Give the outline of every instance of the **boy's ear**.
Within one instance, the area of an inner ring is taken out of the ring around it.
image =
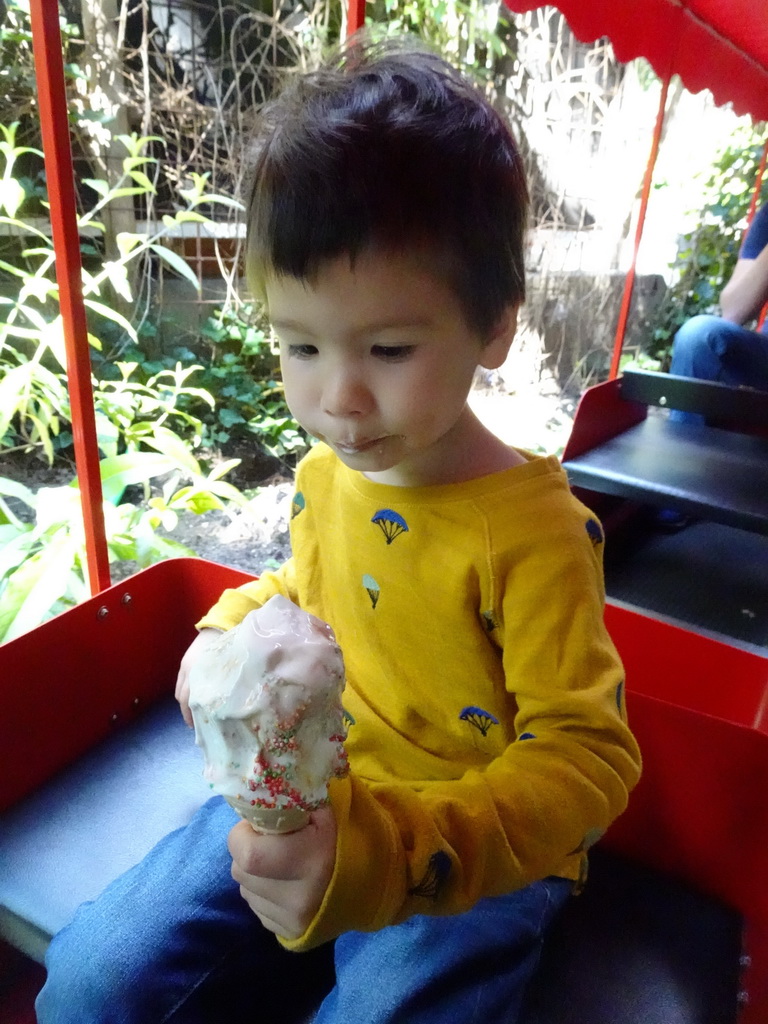
[[[518,304],[507,306],[498,321],[481,353],[479,364],[486,369],[497,369],[502,366],[507,357],[516,332],[517,322]]]

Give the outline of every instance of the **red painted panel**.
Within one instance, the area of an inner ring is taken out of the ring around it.
[[[562,457],[563,462],[581,455],[645,419],[647,414],[647,408],[644,404],[626,400],[621,397],[620,386],[620,377],[589,388],[584,392],[578,405],[572,430]]]
[[[689,881],[749,916],[768,922],[768,887],[764,882],[768,859],[768,810],[764,796],[768,779],[768,722],[766,711],[768,684],[768,659],[628,610],[610,607],[605,619],[625,663],[627,675],[627,705],[631,723],[644,756],[643,778],[630,798],[629,808],[609,831],[607,842],[628,855]]]
[[[747,924],[744,937],[745,967],[743,978],[744,991],[747,998],[738,1024],[766,1024],[768,1020],[768,921],[749,920]]]
[[[631,692],[693,710],[702,715],[718,717],[738,725],[749,726],[768,736],[768,658],[643,614],[608,604],[605,621],[624,660],[627,673],[627,687]]]
[[[135,718],[161,696],[173,693],[180,657],[195,635],[194,624],[227,587],[237,586],[251,578],[245,573],[200,559],[180,558],[163,561],[114,586],[0,648],[0,747],[5,768],[0,775],[0,810],[9,806],[120,726]]]

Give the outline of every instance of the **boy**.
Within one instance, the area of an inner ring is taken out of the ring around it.
[[[265,127],[249,208],[248,270],[253,289],[264,296],[279,342],[286,397],[297,420],[321,442],[298,467],[292,526],[293,557],[281,570],[221,596],[183,660],[176,693],[187,717],[186,675],[200,648],[278,591],[332,625],[345,655],[351,775],[331,783],[331,806],[315,813],[306,829],[288,836],[259,836],[217,799],[76,919],[51,946],[49,983],[39,1000],[40,1022],[138,1021],[293,1020],[309,975],[320,1024],[516,1020],[546,927],[582,872],[585,851],[623,809],[639,772],[639,752],[625,722],[621,663],[604,628],[600,526],[572,496],[558,461],[509,448],[482,426],[466,405],[475,369],[500,367],[508,352],[524,290],[523,242],[527,197],[519,154],[503,120],[461,77],[435,56],[393,46],[356,43],[330,68],[300,80],[273,105]],[[87,935],[95,951],[74,973],[66,951]],[[75,985],[77,1011],[61,1012],[62,995]]]

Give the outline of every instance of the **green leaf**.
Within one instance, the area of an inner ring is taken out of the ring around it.
[[[17,211],[26,197],[23,187],[13,178],[0,179],[0,208],[4,207],[10,217],[14,217]]]
[[[218,410],[218,417],[219,421],[224,427],[229,428],[236,424],[245,422],[244,418],[241,414],[234,410],[226,408],[222,408]]]
[[[235,209],[245,213],[245,206],[238,200],[223,195],[215,194],[204,194],[196,197],[189,200],[193,207],[205,203],[215,203]]]
[[[194,222],[207,224],[211,224],[214,222],[209,218],[192,210],[178,211],[172,219],[171,217],[172,222],[179,224],[187,222]]]
[[[105,180],[101,179],[97,179],[83,178],[82,183],[88,186],[99,194],[102,198],[106,198],[110,189],[109,183]]]
[[[154,158],[141,155],[135,155],[124,158],[123,163],[123,169],[127,172],[137,167],[141,167],[149,163],[155,163],[159,162]]]
[[[77,484],[77,480],[73,480],[70,484],[56,487],[41,487],[36,494],[36,531],[41,534],[59,530],[63,527],[69,529],[74,528],[82,532],[82,509],[80,493]]]
[[[153,193],[157,192],[155,186],[145,173],[136,169],[132,169],[128,171],[131,178],[140,186],[145,190]]]
[[[121,262],[109,261],[103,262],[103,270],[107,275],[110,282],[115,291],[128,302],[132,301],[133,297],[125,265]]]
[[[163,454],[151,452],[132,452],[101,460],[100,467],[103,494],[106,500],[116,504],[127,486],[146,483],[151,479],[179,468],[174,460]]]
[[[151,248],[160,258],[182,277],[189,281],[199,294],[201,290],[201,284],[191,268],[181,256],[164,246],[159,244],[153,244]]]
[[[196,514],[202,514],[214,510],[220,510],[224,508],[222,501],[217,497],[208,491],[202,490],[188,489],[184,494],[182,500],[178,502],[183,508]],[[177,506],[177,497],[182,492],[177,492],[172,499],[173,504]]]
[[[66,350],[64,334],[63,318],[60,314],[50,323],[46,325],[40,332],[40,343],[46,345],[64,372],[66,369]]]
[[[241,459],[236,458],[224,461],[215,467],[208,475],[208,479],[215,480],[220,479],[241,463]]]
[[[182,467],[194,474],[200,474],[200,465],[191,452],[187,443],[173,431],[168,428],[160,426],[154,428],[152,435],[144,438],[144,443],[152,447],[156,450],[174,461],[178,467]]]
[[[248,499],[233,485],[225,481],[206,478],[201,484],[201,489],[207,488],[213,494],[230,501],[238,505],[243,506],[248,505]]]
[[[27,271],[12,265],[0,259],[0,269],[7,273],[23,278],[27,277],[28,273]]]
[[[35,235],[42,239],[50,247],[51,243],[49,238],[41,231],[29,224],[11,217],[0,216],[0,224],[5,224],[11,227],[21,229],[21,235]]]
[[[89,298],[84,300],[86,306],[96,312],[120,325],[128,333],[132,340],[138,344],[138,337],[134,328],[124,316],[110,307],[98,301]]]
[[[0,581],[14,571],[29,557],[29,551],[37,542],[30,529],[13,535],[2,532],[14,528],[3,525],[0,529]]]
[[[133,187],[127,186],[113,189],[110,193],[110,198],[115,199],[140,195],[144,195],[146,193],[146,189],[141,187]]]
[[[22,484],[4,477],[0,477],[0,494],[15,498],[22,501],[31,508],[35,508],[35,497],[33,492],[28,488]]]
[[[194,557],[196,553],[188,547],[170,538],[164,538],[149,531],[145,534],[137,537],[137,560],[140,566],[144,567],[167,558],[190,556]]]
[[[67,593],[70,574],[74,572],[76,551],[71,538],[65,535],[52,538],[43,549],[24,562],[10,577],[0,599],[0,641],[7,642],[37,626],[47,618],[53,605]]]
[[[107,458],[116,457],[119,443],[120,433],[118,426],[107,418],[104,413],[96,409],[95,414],[95,421],[98,447],[104,454]]]
[[[144,236],[135,233],[125,232],[119,232],[116,236],[116,242],[121,256],[125,256],[144,241]]]

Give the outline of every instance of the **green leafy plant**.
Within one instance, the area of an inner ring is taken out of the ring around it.
[[[510,23],[503,4],[488,3],[483,0],[374,0],[373,16],[368,20],[370,30],[387,34],[409,33],[429,42],[443,53],[459,61],[466,67],[471,67],[479,79],[491,80],[497,72],[496,63],[511,55],[510,42],[514,35],[508,32]]]
[[[161,374],[181,365],[195,367],[195,388],[183,388],[179,394],[177,409],[186,411],[194,419],[203,446],[213,449],[245,442],[289,462],[307,448],[307,437],[293,418],[285,401],[277,353],[269,335],[268,325],[261,307],[244,303],[239,308],[229,307],[215,311],[204,323],[199,333],[189,340],[196,350],[179,345],[151,359],[146,356],[143,335],[148,331],[151,345],[158,330],[168,328],[168,322],[143,324],[139,346],[130,344],[123,354],[134,369],[133,379],[152,384]],[[181,328],[173,326],[174,334]]]
[[[192,435],[192,448],[200,444],[203,428],[202,420],[181,408],[183,400],[192,400],[212,408],[215,404],[213,397],[204,388],[188,386],[187,379],[203,368],[195,363],[184,367],[178,361],[173,368],[161,370],[148,378],[145,383],[132,379],[138,367],[138,363],[118,361],[114,364],[120,373],[120,380],[101,380],[94,391],[97,433],[99,448],[106,456],[116,456],[120,450],[135,451],[147,447],[170,454],[168,447],[171,437],[174,453],[187,452],[188,446],[167,424],[176,422],[183,434]]]
[[[54,440],[69,417],[62,321],[58,306],[58,289],[54,276],[55,255],[50,237],[19,215],[26,195],[13,174],[17,159],[32,148],[15,145],[16,124],[1,128],[0,155],[5,161],[0,182],[0,224],[36,243],[22,248],[15,262],[0,258],[0,273],[16,285],[15,294],[0,296],[0,438],[26,446],[41,446],[50,462],[54,456]],[[120,256],[114,260],[102,260],[94,271],[83,270],[83,297],[96,329],[106,321],[120,329],[128,339],[138,343],[138,334],[131,323],[103,294],[107,286],[128,302],[132,299],[129,265],[141,258],[154,257],[199,289],[199,282],[184,259],[163,243],[164,236],[187,221],[209,222],[197,208],[204,203],[233,203],[228,197],[208,193],[206,175],[193,175],[191,187],[179,190],[186,207],[164,217],[161,229],[150,235],[122,232],[116,238]],[[111,185],[103,180],[84,179],[99,197],[94,206],[79,218],[80,232],[100,234],[105,230],[98,216],[107,203],[129,196],[142,195],[154,189],[145,169],[156,160],[144,154],[150,138],[120,136],[126,152],[120,177]],[[108,421],[116,403],[106,398],[114,388],[96,386],[97,414]],[[143,383],[144,402],[133,405],[142,416],[146,411],[149,383]],[[101,350],[102,342],[94,332],[88,336],[93,348]],[[113,425],[128,427],[124,417],[111,416]],[[99,396],[104,396],[107,406],[103,413],[98,407]],[[161,397],[157,396],[158,410],[165,406]]]
[[[0,643],[10,640],[87,597],[85,581],[85,541],[79,489],[76,480],[65,486],[41,488],[37,493],[17,482],[0,477]],[[161,426],[158,436],[167,440],[166,452],[128,452],[101,460],[100,467],[104,497],[103,510],[110,561],[132,561],[142,568],[169,557],[195,553],[158,530],[173,531],[180,512],[200,513],[246,503],[246,499],[236,488],[222,479],[237,461],[224,462],[207,475],[185,447],[178,448],[172,431],[163,436]],[[160,491],[143,505],[120,501],[127,487],[161,477],[165,478]]]
[[[200,513],[246,503],[247,498],[223,478],[238,462],[231,460],[206,473],[192,451],[200,444],[205,425],[192,408],[211,410],[215,402],[208,391],[190,382],[202,367],[175,362],[140,380],[136,362],[104,360],[101,365],[108,373],[93,382],[98,443],[104,457],[101,466],[105,521],[110,559],[133,561],[141,567],[169,556],[194,553],[163,534],[174,529],[180,512]],[[6,447],[41,448],[50,462],[69,438],[70,413],[58,288],[54,276],[55,255],[49,235],[23,214],[29,193],[17,174],[18,161],[37,151],[17,144],[15,124],[0,130],[0,223],[22,241],[10,255],[4,250],[0,271],[5,294],[0,295],[0,439]],[[0,479],[0,640],[12,638],[85,597],[83,522],[77,483],[33,492],[18,482]],[[83,291],[91,328],[90,342],[97,355],[103,350],[101,336],[118,331],[130,344],[139,341],[136,329],[110,299],[114,294],[131,303],[131,264],[140,259],[156,259],[198,288],[197,279],[182,258],[164,243],[164,237],[186,221],[206,222],[198,208],[205,203],[231,203],[231,199],[208,192],[206,175],[193,175],[190,187],[178,190],[184,205],[153,234],[123,233],[116,236],[118,256],[110,261],[102,256],[96,244],[105,229],[99,218],[107,204],[131,195],[140,197],[154,188],[147,171],[154,160],[144,155],[149,138],[120,137],[126,153],[116,182],[86,179],[97,200],[78,220],[89,262],[83,272]],[[122,500],[127,486],[143,487],[144,500],[138,503]]]
[[[30,0],[4,0],[0,5],[0,124],[13,118],[22,117],[29,128],[29,135],[35,137],[40,133],[35,123],[37,90],[30,19]],[[71,80],[83,73],[69,58],[69,44],[78,34],[77,27],[60,14],[59,22],[65,49],[64,71],[66,79]]]
[[[720,293],[732,274],[743,237],[747,215],[762,153],[764,132],[756,125],[752,128],[741,128],[718,158],[706,183],[708,199],[699,214],[697,228],[681,237],[675,262],[672,266],[677,275],[674,283],[668,290],[653,325],[653,338],[648,351],[664,367],[668,366],[674,336],[679,327],[693,316],[702,313],[717,313]],[[762,202],[768,201],[768,179],[762,189]]]
[[[217,311],[204,325],[201,333],[211,352],[211,363],[204,368],[203,381],[216,398],[215,409],[205,419],[210,440],[221,445],[237,437],[256,438],[269,453],[279,457],[303,451],[307,445],[306,436],[295,421],[285,401],[283,386],[279,378],[279,361],[265,322],[258,319],[258,312],[252,305],[246,305],[237,310],[230,308]]]

